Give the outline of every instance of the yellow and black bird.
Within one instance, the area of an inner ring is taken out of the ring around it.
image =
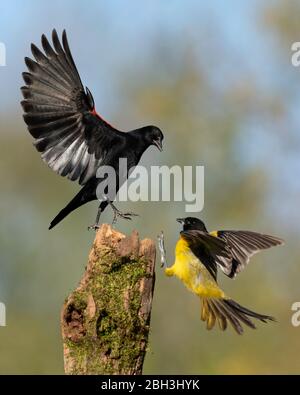
[[[243,334],[242,323],[255,330],[255,326],[251,318],[257,319],[263,322],[274,321],[274,317],[256,313],[240,305],[228,297],[217,284],[217,271],[219,267],[229,278],[234,278],[248,263],[251,256],[264,249],[283,244],[283,239],[250,231],[243,231],[227,230],[208,232],[204,223],[197,217],[177,218],[178,222],[183,224],[183,229],[180,233],[180,237],[176,245],[175,254],[175,263],[165,270],[166,275],[171,276],[175,275],[185,284],[187,288],[201,298],[201,320],[206,321],[207,329],[212,329],[217,321],[221,330],[226,330],[228,321],[238,334]]]

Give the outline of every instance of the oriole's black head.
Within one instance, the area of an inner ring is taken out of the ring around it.
[[[189,230],[198,230],[207,232],[207,230],[205,224],[200,219],[193,217],[188,217],[184,218],[178,218],[176,219],[179,223],[183,224],[183,229],[184,231]]]
[[[144,134],[144,138],[148,144],[149,146],[151,145],[155,145],[161,152],[162,150],[162,143],[164,136],[162,132],[158,127],[154,126],[147,126],[141,129]]]

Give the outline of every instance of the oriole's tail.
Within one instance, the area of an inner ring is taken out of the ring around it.
[[[221,330],[226,330],[228,320],[238,334],[243,334],[243,330],[242,323],[253,329],[257,328],[249,317],[254,318],[266,323],[269,321],[276,321],[273,317],[256,313],[242,306],[230,299],[202,298],[201,297],[202,304],[201,315],[201,319],[207,323],[207,329],[212,329],[217,321]]]

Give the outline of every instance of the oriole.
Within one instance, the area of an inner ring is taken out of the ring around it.
[[[175,263],[170,267],[165,269],[166,275],[171,276],[175,275],[184,283],[187,288],[201,298],[201,319],[206,322],[207,329],[212,329],[217,321],[221,330],[226,330],[228,321],[238,334],[243,334],[242,324],[255,328],[251,318],[257,319],[263,322],[274,321],[274,317],[256,313],[240,305],[227,296],[219,286],[217,282],[217,269],[220,268],[225,274],[231,278],[235,277],[248,263],[251,256],[264,249],[283,244],[283,240],[276,237],[249,231],[242,231],[228,230],[208,232],[204,223],[198,218],[177,218],[178,222],[183,224],[183,229],[180,233],[180,238],[175,247]]]

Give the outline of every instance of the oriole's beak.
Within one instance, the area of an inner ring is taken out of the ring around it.
[[[185,220],[184,218],[177,218],[176,221],[182,224],[184,224]]]
[[[153,140],[153,144],[160,150],[158,151],[162,151],[163,150],[162,145],[162,141],[160,140]]]

